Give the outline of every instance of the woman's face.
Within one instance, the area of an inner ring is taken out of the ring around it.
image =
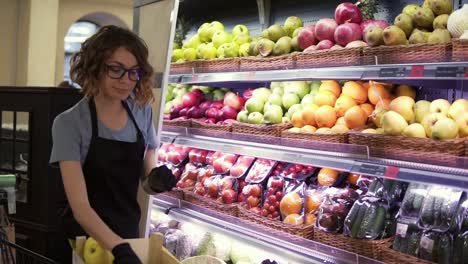
[[[135,87],[140,77],[140,70],[135,56],[126,49],[120,46],[105,62],[104,69],[105,69],[101,81],[100,93],[107,98],[121,101],[127,99]]]

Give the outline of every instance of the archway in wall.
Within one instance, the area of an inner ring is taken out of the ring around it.
[[[70,81],[70,61],[72,56],[75,52],[79,51],[83,42],[88,38],[98,31],[100,27],[107,25],[114,25],[126,28],[128,27],[120,18],[114,15],[108,13],[102,12],[96,12],[83,16],[70,26],[66,35],[64,39],[64,80]]]

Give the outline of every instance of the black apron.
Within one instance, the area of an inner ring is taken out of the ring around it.
[[[90,98],[89,102],[92,124],[92,136],[87,155],[83,166],[83,170],[89,201],[91,206],[105,223],[118,235],[123,238],[135,238],[139,237],[139,222],[141,214],[140,208],[137,199],[137,194],[140,177],[143,171],[145,145],[143,136],[127,104],[123,101],[122,103],[126,110],[137,131],[137,142],[126,142],[101,138],[98,135],[98,124],[95,104],[93,98]],[[67,203],[66,209],[62,213],[62,229],[66,238],[74,239],[78,236],[86,235],[86,233],[73,217],[72,211]]]

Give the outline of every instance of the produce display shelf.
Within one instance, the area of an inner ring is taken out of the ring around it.
[[[187,218],[193,220],[197,220],[212,226],[219,227],[226,234],[231,234],[251,239],[257,242],[266,244],[272,246],[277,249],[282,250],[304,257],[303,264],[312,263],[329,263],[346,264],[350,263],[367,264],[377,264],[382,262],[372,259],[350,252],[342,250],[307,239],[298,237],[291,241],[291,237],[278,231],[275,231],[267,227],[243,221],[239,218],[219,213],[191,203],[162,194],[154,196],[152,200],[153,209],[159,209],[170,215],[172,214],[178,219],[182,219]]]
[[[203,84],[210,83],[243,82],[261,82],[280,81],[324,79],[339,79],[388,80],[468,80],[468,62],[443,62],[441,63],[423,63],[401,64],[372,65],[360,66],[334,67],[313,68],[305,69],[293,69],[258,71],[234,72],[200,73],[194,72],[189,74],[169,75],[169,83]]]
[[[293,140],[278,138],[263,138],[232,133],[227,133],[222,136],[214,137],[197,135],[197,130],[189,128],[177,128],[177,132],[162,132],[162,143],[171,143],[204,149],[259,157],[288,162],[306,164],[373,176],[400,180],[402,181],[444,185],[459,189],[468,190],[468,158],[460,157],[457,166],[446,166],[371,157],[367,146],[332,143],[314,143],[301,140]],[[264,142],[254,142],[256,138]]]

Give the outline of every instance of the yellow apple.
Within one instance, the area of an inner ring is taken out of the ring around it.
[[[460,116],[467,112],[468,112],[468,100],[464,99],[459,99],[452,103],[448,112],[448,116],[454,120],[455,120]]]
[[[414,87],[406,85],[399,85],[396,89],[396,95],[399,96],[408,96],[414,99],[416,98],[416,91]]]
[[[413,123],[404,129],[402,134],[406,136],[412,137],[425,138],[426,138],[426,133],[424,128],[421,124],[417,123]]]
[[[432,136],[432,128],[435,123],[439,120],[447,118],[444,114],[438,113],[429,113],[431,114],[427,114],[423,119],[421,123],[423,126],[425,130],[426,134],[427,137],[431,138]]]
[[[402,116],[406,121],[411,123],[415,121],[414,120],[415,116],[413,111],[413,107],[415,103],[414,99],[408,96],[400,96],[396,98],[390,103],[390,110],[396,112]]]
[[[425,115],[429,114],[430,112],[430,107],[431,103],[428,101],[424,100],[419,100],[421,101],[416,102],[413,108],[415,115],[415,122],[420,123],[421,123]]]
[[[433,113],[440,113],[446,116],[447,116],[448,113],[451,106],[449,102],[447,100],[443,99],[437,99],[433,101],[432,100],[430,107],[430,112]]]
[[[403,131],[408,125],[407,121],[398,113],[394,111],[389,111],[383,115],[382,120],[382,127],[385,133],[385,134],[396,135],[400,135]]]
[[[459,137],[467,137],[468,135],[468,112],[465,112],[465,113],[457,118],[456,121],[457,124],[459,129]]]
[[[113,255],[108,251],[101,247],[97,241],[93,238],[89,237],[86,241],[84,246],[83,255],[84,260],[86,264],[112,264],[114,259]]]
[[[388,111],[386,110],[383,109],[379,110],[375,110],[371,116],[371,119],[374,124],[378,127],[381,128],[382,126],[382,119],[383,115]]]
[[[334,133],[338,134],[345,133],[349,131],[349,129],[346,125],[340,124],[334,124],[336,125],[331,128],[331,132]]]
[[[384,132],[383,128],[377,128],[376,131],[377,134],[384,134]]]
[[[433,125],[432,130],[432,138],[435,139],[453,139],[457,137],[458,133],[458,126],[455,121],[449,118],[439,120]]]
[[[370,128],[368,129],[362,130],[361,133],[366,133],[377,134],[377,131],[374,129]]]

